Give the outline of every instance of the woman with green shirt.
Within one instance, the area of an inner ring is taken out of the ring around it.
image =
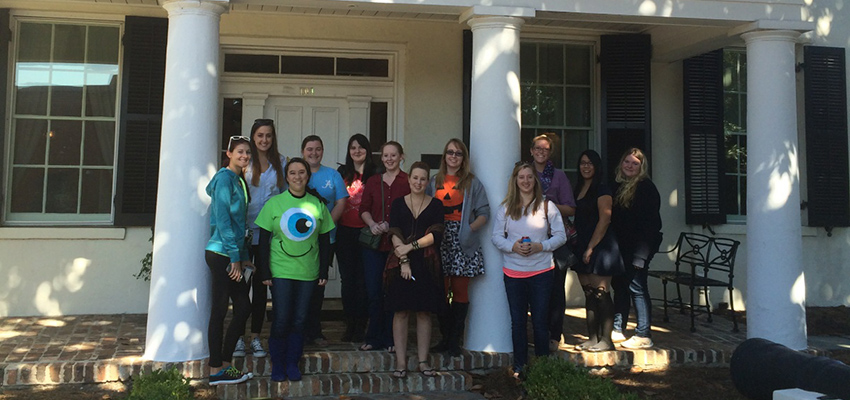
[[[311,175],[309,164],[301,158],[293,158],[286,166],[284,172],[289,189],[270,199],[263,207],[255,222],[260,229],[260,249],[257,262],[263,267],[260,273],[264,284],[271,287],[274,318],[272,322],[269,343],[272,371],[271,376],[273,381],[297,381],[302,379],[298,364],[303,352],[305,323],[313,290],[318,285],[323,285],[327,282],[330,251],[329,232],[335,227],[323,197],[307,186]]]

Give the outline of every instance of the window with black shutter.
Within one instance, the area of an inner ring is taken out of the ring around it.
[[[647,35],[603,35],[601,39],[601,44],[599,60],[600,68],[602,107],[602,156],[606,166],[605,176],[612,177],[619,159],[625,151],[632,147],[640,148],[652,161],[651,148],[650,90],[651,86],[651,37]]]
[[[160,147],[167,33],[168,19],[128,16],[125,21],[124,46],[124,68],[119,140],[120,145],[119,152],[115,226],[146,226],[153,225],[155,213]]]
[[[831,227],[850,226],[850,183],[848,176],[847,81],[846,83],[845,49],[814,46],[805,46],[804,53],[805,102],[808,209],[808,226]]]
[[[721,224],[726,222],[726,214],[722,208],[723,192],[722,178],[724,174],[723,156],[725,147],[724,141],[723,90],[722,82],[723,60],[723,50],[715,51],[683,60],[684,139],[686,206],[686,223],[699,225],[708,224]]]

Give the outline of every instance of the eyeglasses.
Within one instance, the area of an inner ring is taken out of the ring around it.
[[[580,162],[580,167],[592,167],[595,165],[591,162]]]
[[[463,157],[464,155],[462,151],[460,151],[446,150],[445,153],[446,156]]]
[[[251,143],[250,142],[250,138],[246,136],[236,135],[230,137],[227,148],[228,150],[231,149],[232,142],[235,141],[243,141]]]
[[[255,124],[266,125],[272,125],[274,121],[271,119],[264,119],[260,118],[262,119],[255,119],[254,122]]]
[[[538,152],[547,153],[551,151],[551,149],[550,148],[534,147],[533,146],[533,151]]]

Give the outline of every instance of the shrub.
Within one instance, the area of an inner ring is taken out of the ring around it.
[[[638,395],[621,393],[613,383],[603,378],[590,375],[587,370],[576,366],[567,360],[549,357],[542,357],[536,359],[528,368],[523,386],[527,392],[527,400],[564,400],[568,399],[587,400],[639,400]]]
[[[145,373],[133,378],[132,387],[128,400],[188,400],[192,399],[191,387],[188,379],[183,376],[175,366],[166,371],[162,370],[155,370],[150,373]]]

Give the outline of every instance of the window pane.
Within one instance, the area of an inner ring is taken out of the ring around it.
[[[739,199],[738,180],[738,176],[732,175],[727,175],[723,177],[724,192],[723,207],[727,214],[738,215],[739,213]]]
[[[12,175],[12,193],[15,194],[11,197],[11,212],[42,212],[42,208],[44,181],[44,169],[40,168],[14,168]]]
[[[93,26],[89,27],[87,57],[86,61],[88,64],[117,65],[119,52],[119,29],[116,27],[109,27]]]
[[[85,43],[86,27],[77,25],[55,25],[55,38],[53,63],[83,63],[85,54]],[[100,44],[92,43],[93,47]]]
[[[85,87],[86,95],[86,116],[115,117],[115,106],[117,89],[117,65],[114,74],[98,74],[94,77],[93,74],[87,74],[87,86]]]
[[[559,44],[543,44],[539,46],[539,52],[538,67],[540,75],[540,83],[563,84],[564,80],[564,59],[563,46]]]
[[[590,99],[590,88],[586,88],[566,87],[566,117],[564,122],[566,126],[586,127],[590,125],[590,112],[591,108]]]
[[[747,176],[741,176],[740,181],[740,203],[741,215],[747,215]]]
[[[49,168],[47,175],[47,194],[45,212],[50,213],[76,213],[77,209],[79,169],[73,168]]]
[[[14,152],[14,164],[44,164],[48,130],[46,120],[17,119],[15,123]]]
[[[520,160],[515,161],[526,160],[531,160],[531,140],[539,134],[537,129],[529,128],[521,128],[520,147]]]
[[[279,74],[279,67],[280,57],[273,55],[259,55],[237,54],[225,54],[224,63],[224,72],[231,72],[265,73],[274,74]]]
[[[48,24],[22,23],[20,27],[18,51],[18,62],[50,62],[50,56],[52,25]]]
[[[589,148],[589,131],[579,130],[568,130],[564,132],[563,141],[564,145],[566,146],[564,150],[565,163],[563,169],[570,171],[577,171],[577,166],[579,155],[585,150]]]
[[[738,166],[738,160],[741,148],[738,145],[738,135],[732,134],[727,132],[724,136],[725,147],[726,151],[725,164],[725,170],[727,174],[735,174],[739,173]]]
[[[540,87],[539,98],[540,114],[539,125],[550,126],[561,126],[565,123],[564,108],[564,97],[562,87]]]
[[[50,139],[49,144],[49,155],[48,162],[52,165],[80,165],[80,147],[82,136],[82,125],[81,121],[73,121],[53,120],[51,123],[51,130],[49,134]]]
[[[540,87],[531,85],[521,87],[521,121],[523,125],[538,125],[539,107],[537,103],[539,88]]]
[[[736,93],[728,93],[724,93],[724,123],[726,131],[736,132],[740,132],[743,130],[743,126],[741,118],[740,99],[739,95]]]
[[[388,135],[388,102],[370,102],[370,122],[369,140],[373,153],[379,151],[381,145],[387,141]],[[380,165],[380,158],[379,161],[376,165]]]
[[[80,84],[79,86],[53,86],[52,90],[50,115],[55,116],[66,116],[81,117],[83,88]],[[80,73],[79,76],[81,83],[84,74]]]
[[[222,126],[221,141],[219,149],[225,149],[231,136],[243,135],[241,126],[242,122],[242,106],[243,102],[241,98],[226,98],[223,100],[222,121]]]
[[[83,165],[92,165],[111,166],[114,162],[115,130],[115,126],[114,122],[106,121],[90,121],[85,124],[84,156]]]
[[[112,185],[112,170],[106,170],[83,169],[83,175],[80,208],[80,213],[88,214],[93,213],[111,213]]]
[[[360,76],[383,77],[389,77],[389,69],[388,60],[384,59],[349,58],[336,58],[337,65],[336,76]]]
[[[16,113],[20,115],[47,115],[47,104],[50,81],[49,63],[24,63],[18,62],[16,65],[16,102],[15,100]]]
[[[537,55],[537,46],[534,44],[522,43],[520,46],[520,67],[521,81],[523,85],[537,82],[537,71],[536,69],[537,63],[536,59]]]
[[[582,84],[589,85],[591,81],[590,73],[591,69],[590,60],[591,60],[590,51],[590,47],[586,46],[566,46],[565,50],[566,66],[566,84]]]
[[[334,73],[334,59],[331,57],[318,57],[296,56],[282,56],[281,67],[282,73],[289,74],[322,75],[328,75],[332,76]]]

